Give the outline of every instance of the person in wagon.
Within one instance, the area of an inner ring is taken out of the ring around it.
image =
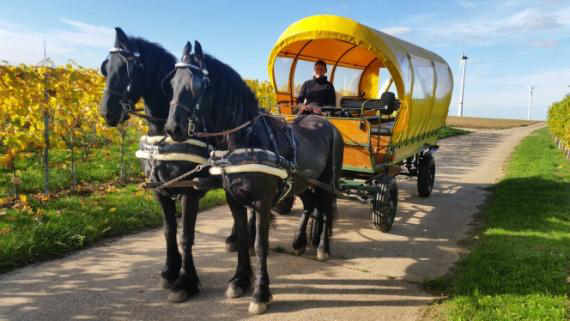
[[[321,114],[321,111],[319,107],[326,106],[336,106],[336,93],[333,84],[329,82],[326,75],[327,71],[326,63],[322,60],[315,61],[314,70],[314,78],[303,83],[299,94],[297,98],[297,103],[301,105],[299,109],[299,114],[308,114],[312,113]]]

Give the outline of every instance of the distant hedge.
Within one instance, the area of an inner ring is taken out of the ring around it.
[[[548,125],[551,133],[555,138],[559,148],[563,150],[568,158],[570,158],[570,94],[565,97],[565,98],[558,102],[552,104],[548,112]]]

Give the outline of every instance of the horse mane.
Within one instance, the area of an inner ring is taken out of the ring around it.
[[[153,67],[154,70],[147,75],[147,77],[153,77],[153,79],[155,75],[165,75],[172,71],[173,67],[176,62],[176,57],[159,44],[152,42],[140,37],[129,37],[129,40],[133,42],[138,48],[142,55],[143,63],[146,68],[149,61],[154,61],[159,62],[158,65],[150,66],[147,67]]]
[[[256,96],[243,79],[233,68],[208,54],[204,54],[204,63],[210,77],[210,85],[214,87],[212,106],[213,106],[212,115],[214,119],[213,123],[227,128],[212,128],[209,130],[214,130],[219,131],[235,127],[253,119],[259,112],[259,106]]]
[[[168,77],[172,77],[172,73],[176,60],[175,56],[157,43],[151,42],[143,38],[129,36],[129,40],[136,46],[141,55],[141,60],[144,66],[144,80],[149,89],[143,96],[144,99],[146,112],[152,116],[161,119],[167,119],[169,108],[169,103],[172,97],[172,90],[170,86],[162,87],[163,81],[166,82]],[[153,123],[151,127],[159,126],[151,131],[161,134],[165,122],[158,121]]]
[[[167,60],[174,63],[176,62],[176,58],[173,54],[168,51],[161,45],[157,43],[149,41],[141,37],[129,36],[129,40],[136,44],[140,51],[147,53],[151,53],[159,57]]]

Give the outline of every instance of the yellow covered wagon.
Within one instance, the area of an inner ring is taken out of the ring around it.
[[[444,125],[450,103],[453,85],[452,74],[446,61],[437,54],[347,18],[330,15],[319,15],[305,18],[293,23],[282,33],[270,53],[268,66],[269,77],[275,88],[278,102],[275,112],[290,120],[295,117],[293,110],[302,83],[312,77],[314,61],[323,60],[327,65],[328,75],[336,90],[337,106],[326,106],[322,108],[327,118],[341,131],[345,144],[341,191],[348,197],[354,197],[370,202],[373,221],[379,230],[388,231],[393,223],[397,206],[397,189],[394,177],[399,174],[418,176],[418,193],[425,198],[431,194],[435,176],[435,164],[432,154],[437,148],[438,130]]]

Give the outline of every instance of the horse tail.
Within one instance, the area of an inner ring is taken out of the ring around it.
[[[335,126],[331,124],[332,135],[331,136],[331,144],[330,148],[329,153],[328,167],[330,168],[330,179],[331,185],[333,189],[338,190],[338,183],[340,179],[342,174],[342,170],[344,146],[344,142],[342,136],[339,131]],[[329,234],[332,238],[333,229],[332,231],[333,223],[338,215],[337,201],[337,197],[334,193],[330,193],[331,202],[330,215],[328,219],[331,220],[331,224],[328,224]]]
[[[332,140],[331,144],[332,164],[332,178],[333,186],[336,190],[338,187],[338,182],[341,177],[342,173],[342,169],[344,148],[344,142],[339,130],[336,127],[332,126]]]

